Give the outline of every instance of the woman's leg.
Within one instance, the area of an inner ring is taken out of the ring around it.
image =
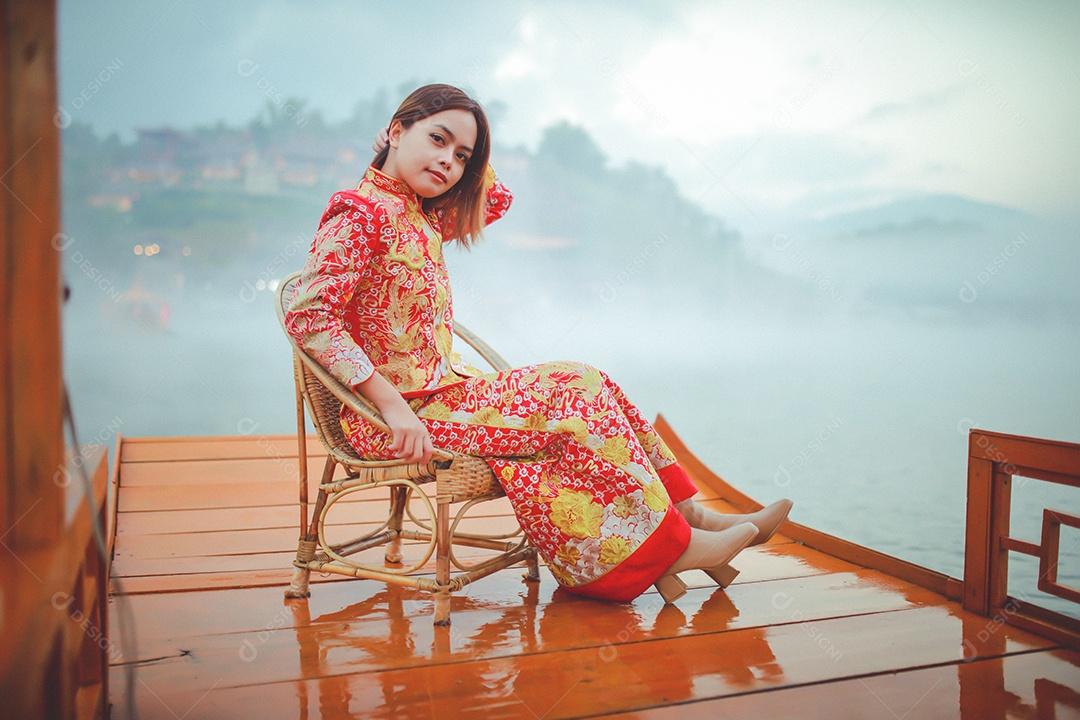
[[[762,544],[771,537],[786,518],[792,504],[790,500],[783,499],[754,513],[746,514],[722,514],[704,508],[691,498],[697,493],[697,488],[653,426],[647,421],[614,381],[602,371],[598,371],[605,385],[648,454],[650,460],[664,484],[675,507],[693,529],[717,532],[726,530],[744,522],[752,522],[759,530],[750,545]]]

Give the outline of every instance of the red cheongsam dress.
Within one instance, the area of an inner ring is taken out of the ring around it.
[[[452,220],[439,211],[427,211],[409,185],[370,167],[355,191],[336,192],[327,206],[287,313],[287,329],[304,349],[352,389],[377,371],[399,390],[427,428],[436,447],[485,458],[503,486],[524,531],[560,584],[573,592],[599,598],[628,601],[638,596],[672,565],[689,543],[690,528],[672,504],[692,496],[697,491],[662,439],[607,375],[592,366],[575,362],[553,362],[485,374],[463,362],[452,346],[452,309],[449,280],[442,252],[443,232]],[[389,437],[343,407],[341,423],[349,442],[365,457],[390,458]],[[485,223],[500,218],[509,207],[511,195],[489,170]]]

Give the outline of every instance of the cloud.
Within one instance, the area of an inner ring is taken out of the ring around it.
[[[908,99],[882,103],[871,108],[859,122],[864,123],[873,123],[908,117],[912,115],[942,110],[948,107],[965,89],[965,84],[959,81],[942,88],[929,91]]]
[[[691,151],[686,163],[698,162],[704,169],[703,183],[722,182],[752,207],[764,209],[790,205],[815,194],[832,196],[841,191],[853,191],[864,186],[868,176],[887,164],[888,158],[883,149],[872,146],[856,138],[825,134],[800,134],[774,131],[741,138],[716,141]]]

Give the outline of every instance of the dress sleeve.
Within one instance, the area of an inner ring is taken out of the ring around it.
[[[338,195],[332,200],[316,235],[301,276],[295,288],[286,316],[286,327],[289,333],[306,352],[337,378],[352,389],[369,378],[375,371],[372,361],[345,328],[344,313],[351,302],[380,235],[379,228],[385,224],[385,210],[370,205],[356,196]]]
[[[489,165],[486,172],[485,185],[487,192],[487,201],[485,207],[485,215],[484,222],[485,226],[503,217],[510,207],[513,197],[509,189],[499,180],[492,167]]]
[[[499,180],[490,164],[485,175],[486,201],[484,209],[484,226],[489,225],[505,215],[511,204],[513,196],[509,189]],[[437,213],[443,238],[453,238],[456,234],[457,218],[456,214],[439,211]]]

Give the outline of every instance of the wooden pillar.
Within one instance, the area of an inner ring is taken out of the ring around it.
[[[966,529],[964,575],[964,608],[984,616],[988,615],[990,609],[992,524],[990,520],[992,513],[992,494],[993,465],[991,461],[975,457],[973,452],[969,451],[968,463]],[[969,437],[969,443],[974,441]]]
[[[1008,597],[1008,550],[1002,545],[1002,539],[1009,537],[1010,525],[1012,478],[1002,465],[984,456],[984,447],[992,448],[994,457],[1005,458],[1005,454],[999,450],[980,431],[972,431],[969,436],[968,476],[967,483],[967,514],[964,577],[964,608],[987,617],[1006,604]]]
[[[60,230],[60,133],[53,119],[57,111],[56,38],[56,8],[54,0],[0,0],[0,31],[4,40],[0,54],[0,301],[0,463],[5,476],[5,492],[0,500],[0,534],[9,551],[45,546],[58,540],[63,528],[63,489],[55,479],[64,459],[61,400],[60,254],[53,243]]]
[[[992,506],[990,520],[992,531],[992,543],[989,549],[989,583],[987,587],[987,598],[989,606],[989,614],[994,614],[1008,602],[1008,570],[1009,552],[1001,543],[1001,539],[1009,537],[1010,531],[1012,479],[1011,475],[996,466],[992,476]]]
[[[108,656],[100,642],[107,627],[107,590],[104,558],[98,557],[89,515],[81,511],[66,519],[64,502],[69,491],[73,508],[83,506],[82,484],[65,482],[75,463],[66,463],[62,422],[62,369],[60,263],[60,131],[57,125],[56,0],[0,0],[0,313],[0,467],[4,475],[4,492],[0,493],[0,581],[3,585],[3,649],[0,655],[0,716],[36,718],[105,717],[108,697]],[[92,456],[92,514],[102,516],[108,468],[103,451]]]

